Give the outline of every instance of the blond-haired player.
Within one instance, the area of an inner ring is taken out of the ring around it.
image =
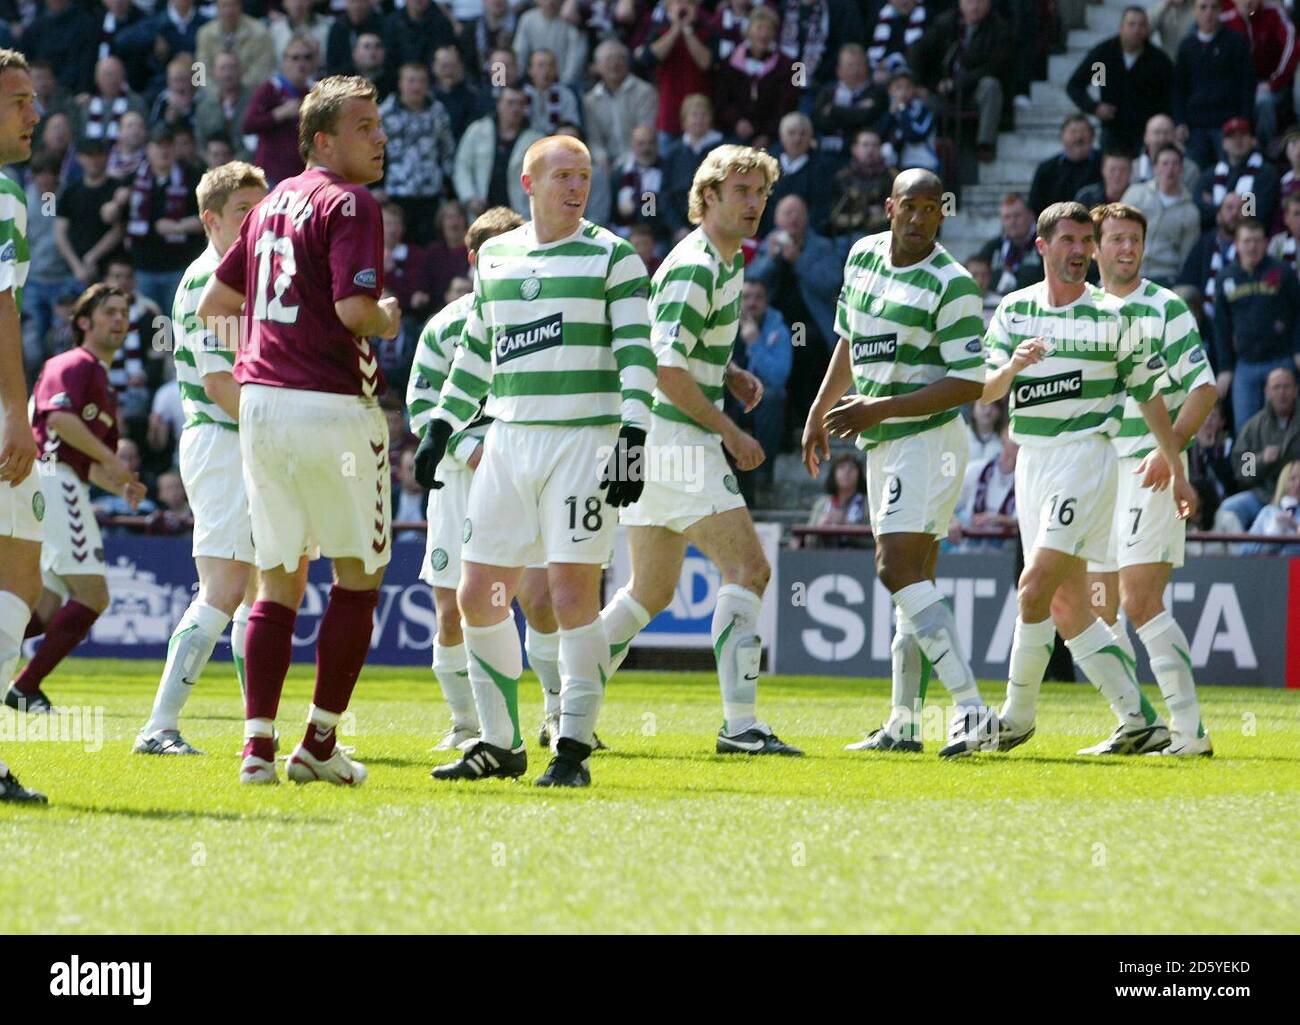
[[[696,171],[689,196],[688,219],[698,227],[677,244],[656,272],[651,287],[651,342],[659,368],[647,451],[649,478],[639,501],[621,512],[621,521],[628,529],[633,577],[601,613],[610,645],[611,672],[622,663],[632,639],[672,601],[688,542],[717,564],[723,579],[710,628],[723,704],[723,722],[715,743],[717,753],[800,755],[802,751],[782,742],[756,715],[757,686],[762,650],[757,624],[770,569],[723,447],[743,472],[756,468],[765,457],[760,444],[722,413],[724,390],[727,386],[751,409],[761,397],[761,386],[753,376],[731,367],[729,358],[738,328],[744,269],[741,241],[755,233],[780,168],[772,157],[748,147],[729,145],[713,148]]]
[[[235,160],[205,172],[197,187],[197,204],[209,242],[207,249],[188,267],[177,290],[172,309],[172,333],[177,376],[185,415],[179,446],[180,472],[194,517],[193,550],[200,589],[173,632],[150,718],[138,735],[132,751],[139,754],[190,755],[201,754],[179,732],[179,715],[227,625],[233,622],[231,642],[237,676],[243,692],[245,643],[249,615],[256,591],[252,530],[243,478],[238,429],[239,386],[234,377],[235,350],[204,330],[196,315],[199,298],[223,255],[238,239],[245,216],[268,194],[267,180],[260,168]]]

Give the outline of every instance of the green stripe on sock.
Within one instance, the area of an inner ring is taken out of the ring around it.
[[[1159,715],[1143,693],[1139,689],[1140,707],[1141,711],[1145,719],[1146,725],[1150,726],[1156,723]]]
[[[518,679],[513,679],[501,673],[475,653],[474,657],[500,691],[505,702],[514,731],[511,748],[517,748],[523,743],[519,725],[518,706]]]
[[[727,625],[721,633],[714,645],[715,657],[715,661],[720,663],[721,655],[722,650],[735,625],[735,619]]]
[[[609,651],[609,655],[611,662],[615,659],[629,646],[631,638],[619,644],[610,645]]]
[[[245,666],[245,659],[237,654],[233,654],[233,659],[235,667],[242,698],[246,695]]]
[[[1132,682],[1136,685],[1136,662],[1132,659],[1118,645],[1110,645],[1102,648],[1101,652],[1110,654],[1118,659],[1124,667],[1126,674]]]
[[[1176,645],[1171,645],[1176,653],[1180,656],[1185,663],[1190,673],[1194,674],[1193,665],[1189,653],[1180,648]]]

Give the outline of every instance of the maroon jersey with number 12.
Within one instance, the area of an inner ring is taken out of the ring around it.
[[[119,439],[116,394],[109,382],[108,369],[90,350],[79,347],[53,357],[46,362],[33,389],[33,433],[45,459],[52,458],[69,466],[83,482],[88,482],[92,458],[61,440],[48,424],[48,416],[54,412],[66,412],[79,417],[94,436],[115,453]]]
[[[371,397],[382,394],[386,385],[378,364],[378,356],[369,340],[353,335],[338,317],[333,304],[356,294],[380,298],[383,287],[383,235],[379,203],[367,189],[318,166],[280,183],[244,220],[239,240],[227,251],[215,273],[221,282],[245,295],[246,334],[237,354],[234,375],[241,383]]]

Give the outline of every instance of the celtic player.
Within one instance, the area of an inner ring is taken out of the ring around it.
[[[1180,516],[1189,515],[1197,497],[1185,477],[1166,408],[1156,388],[1165,364],[1142,336],[1144,321],[1125,322],[1121,301],[1085,283],[1096,236],[1088,210],[1079,203],[1055,203],[1039,214],[1036,246],[1043,259],[1046,281],[1008,294],[1000,304],[986,334],[990,372],[982,400],[992,403],[1010,392],[1011,434],[1021,447],[1016,470],[1017,508],[1026,564],[1018,588],[1019,612],[1013,639],[1006,702],[1000,712],[999,750],[1011,750],[1034,735],[1038,692],[1058,629],[1077,663],[1110,704],[1120,722],[1111,738],[1086,753],[1143,753],[1168,745],[1169,731],[1137,687],[1131,664],[1110,627],[1092,609],[1087,588],[1086,561],[1106,558],[1116,496],[1116,452],[1109,439],[1120,429],[1126,393],[1132,396],[1160,451],[1174,470],[1173,485]]]
[[[886,724],[851,749],[921,751],[913,732],[921,698],[923,656],[947,687],[956,708],[941,756],[954,757],[996,744],[997,716],[983,701],[958,635],[954,615],[934,583],[937,554],[958,500],[968,454],[968,441],[958,408],[979,397],[985,379],[979,292],[972,276],[934,239],[943,219],[943,183],[930,171],[910,170],[898,175],[886,204],[891,230],[861,239],[850,252],[837,311],[839,341],[804,429],[803,454],[810,475],[817,476],[821,453],[829,457],[828,435],[854,437],[867,454],[867,487],[879,579],[890,592],[895,608],[893,712]],[[860,393],[841,400],[851,385]]]
[[[233,376],[236,350],[205,331],[195,316],[200,295],[224,253],[237,241],[244,218],[267,194],[267,181],[261,169],[237,160],[206,171],[197,187],[197,203],[210,245],[187,269],[177,290],[172,310],[172,332],[177,374],[185,416],[179,447],[180,473],[194,514],[193,551],[200,589],[173,632],[150,718],[138,735],[132,750],[137,754],[201,755],[179,732],[179,715],[226,627],[233,620],[232,651],[242,694],[244,687],[244,659],[248,617],[257,594],[252,531],[242,473],[238,433],[239,387]]]
[[[1157,491],[1141,486],[1147,465],[1158,460],[1157,475],[1166,479],[1169,470],[1155,453],[1155,442],[1132,396],[1126,399],[1121,424],[1112,439],[1118,458],[1118,492],[1108,554],[1104,562],[1089,562],[1089,585],[1095,601],[1101,596],[1100,616],[1113,626],[1121,648],[1135,660],[1125,623],[1116,621],[1120,604],[1142,641],[1170,715],[1172,742],[1159,753],[1164,755],[1209,756],[1214,752],[1200,717],[1187,638],[1164,604],[1163,595],[1173,569],[1184,564],[1185,530],[1168,490]],[[1140,276],[1147,223],[1141,210],[1117,202],[1092,209],[1102,283],[1107,292],[1125,302],[1125,317],[1144,322],[1143,336],[1152,339],[1167,366],[1159,388],[1173,423],[1173,433],[1179,449],[1187,449],[1218,396],[1194,318],[1178,295]]]
[[[447,452],[438,469],[437,478],[442,487],[429,492],[427,550],[420,578],[433,588],[437,626],[432,667],[451,713],[451,726],[437,746],[437,750],[452,750],[479,736],[479,723],[469,679],[468,660],[455,593],[461,578],[462,535],[472,475],[482,456],[482,443],[491,420],[480,415],[464,430],[450,437]],[[473,300],[472,291],[450,303],[428,321],[420,336],[406,393],[412,431],[423,438],[443,388]],[[530,663],[542,684],[545,706],[542,744],[547,747],[558,730],[560,692],[559,643],[544,567],[526,569],[517,596],[528,624],[525,645]],[[508,207],[495,207],[482,213],[465,232],[470,267],[475,268],[479,249],[484,241],[524,225],[523,218]]]
[[[28,415],[20,319],[22,291],[29,271],[30,258],[26,235],[27,199],[23,188],[6,175],[0,175],[0,687],[6,686],[14,673],[32,610],[41,595],[41,551],[44,498],[36,471],[38,452]],[[40,119],[26,58],[15,49],[0,49],[0,165],[30,160],[32,135]],[[0,801],[46,803],[46,795],[23,787],[4,762],[0,759]]]
[[[470,489],[458,597],[482,737],[460,760],[432,771],[437,780],[521,775],[528,768],[518,723],[517,692],[523,660],[510,606],[526,566],[546,562],[553,608],[560,627],[561,717],[555,756],[538,785],[585,786],[591,781],[587,763],[608,670],[609,648],[599,614],[600,571],[611,555],[616,518],[609,510],[634,502],[643,488],[640,473],[655,375],[646,304],[649,285],[644,264],[627,242],[583,218],[591,183],[591,156],[583,144],[567,136],[550,136],[528,147],[521,179],[533,219],[522,227],[489,240],[480,246],[472,307],[444,389],[417,454],[417,477],[424,486],[439,487],[434,475],[453,433],[469,425],[486,395],[485,412],[493,418]]]
[[[722,575],[711,631],[723,704],[723,723],[715,744],[718,753],[799,755],[803,752],[782,742],[756,715],[757,682],[763,648],[757,631],[761,600],[771,573],[751,519],[723,451],[724,445],[741,470],[752,470],[763,461],[762,447],[721,412],[729,359],[738,328],[744,265],[740,242],[754,234],[780,169],[773,157],[747,147],[729,145],[713,148],[696,171],[689,195],[689,219],[699,227],[679,242],[655,274],[650,293],[651,340],[659,370],[647,454],[653,471],[639,501],[622,511],[621,521],[628,529],[633,576],[601,614],[610,645],[611,670],[621,664],[631,639],[673,599],[688,541],[716,563]],[[754,404],[754,383],[733,374],[734,388]]]

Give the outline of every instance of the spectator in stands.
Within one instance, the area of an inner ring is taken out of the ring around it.
[[[142,20],[146,15],[145,5],[134,3],[130,0],[100,0],[99,4],[90,11],[96,22],[98,40],[95,50],[95,59],[100,60],[115,52],[119,35],[126,29]]]
[[[1132,171],[1133,161],[1125,150],[1107,150],[1102,153],[1101,166],[1101,181],[1084,187],[1075,195],[1075,200],[1090,209],[1099,204],[1121,201],[1123,196],[1132,183]]]
[[[610,228],[626,239],[631,225],[644,222],[655,231],[657,241],[662,245],[668,241],[670,231],[667,220],[658,200],[664,185],[664,166],[660,156],[656,131],[652,126],[642,125],[633,129],[631,150],[616,171],[618,176],[614,183],[614,206]]]
[[[314,9],[315,0],[281,0],[284,12],[272,11],[269,15],[269,31],[273,46],[273,60],[267,71],[275,67],[295,34],[306,33],[315,37],[323,61],[327,50],[333,18]]]
[[[156,388],[162,381],[165,371],[171,369],[170,306],[166,318],[157,303],[138,290],[134,268],[127,256],[118,254],[110,257],[105,267],[104,281],[126,294],[128,305],[128,332],[123,345],[116,353],[109,371],[109,382],[120,397],[124,395],[131,375],[144,375],[147,385]]]
[[[503,89],[509,87],[522,88],[523,80],[515,53],[512,48],[502,48],[491,52],[489,64],[489,75],[486,81],[490,83],[490,95],[494,104]]]
[[[383,197],[403,209],[407,241],[414,246],[426,246],[433,238],[434,220],[439,204],[450,188],[456,148],[449,116],[441,104],[430,96],[430,74],[426,64],[408,63],[399,69],[398,90],[382,102],[379,110],[387,140],[385,151]]]
[[[1176,61],[1180,44],[1192,29],[1195,23],[1195,14],[1192,0],[1160,0],[1150,11],[1150,23],[1152,32],[1158,37],[1161,48],[1172,61]]]
[[[1273,537],[1297,537],[1297,543],[1281,545],[1275,544],[1247,544],[1242,547],[1242,554],[1280,555],[1289,557],[1300,555],[1300,479],[1300,460],[1287,463],[1282,469],[1279,475],[1272,502],[1261,509],[1250,529],[1251,534]]]
[[[1254,112],[1256,129],[1262,146],[1268,148],[1276,137],[1279,121],[1279,108],[1289,106],[1300,51],[1295,46],[1295,27],[1283,6],[1270,0],[1235,0],[1225,6],[1221,19],[1225,27],[1238,33],[1247,40],[1253,61],[1255,92]]]
[[[759,5],[750,15],[745,40],[715,72],[715,100],[721,122],[733,126],[733,134],[743,144],[766,150],[774,141],[782,116],[799,105],[799,91],[795,85],[792,63],[776,46],[779,18],[771,8]]]
[[[982,308],[984,327],[987,328],[1000,302],[1000,296],[992,289],[993,279],[992,268],[990,262],[982,256],[975,256],[966,260],[964,265],[975,281],[982,297]]]
[[[49,118],[58,113],[71,120],[76,118],[77,106],[72,96],[59,82],[50,63],[43,60],[29,61],[29,71],[35,95],[35,105],[41,120],[34,131],[32,144],[34,149],[40,149],[44,125]]]
[[[882,137],[896,155],[895,165],[901,170],[920,168],[936,172],[940,169],[940,162],[934,146],[935,122],[934,113],[924,99],[918,95],[911,70],[904,66],[892,74],[889,84],[890,106],[880,125]]]
[[[1211,227],[1218,207],[1229,190],[1246,197],[1254,197],[1247,201],[1246,214],[1260,218],[1267,225],[1272,225],[1277,212],[1280,190],[1279,174],[1258,149],[1248,121],[1243,118],[1234,118],[1225,123],[1222,130],[1223,158],[1203,172],[1193,192],[1194,197],[1200,210],[1203,228]]]
[[[1201,311],[1201,333],[1213,361],[1215,352],[1214,335],[1214,308],[1218,282],[1226,268],[1236,256],[1235,233],[1242,216],[1242,199],[1236,192],[1229,192],[1225,197],[1216,216],[1216,227],[1202,233],[1185,261],[1175,289],[1190,306],[1196,306]]]
[[[960,494],[948,532],[948,542],[965,550],[1004,547],[1005,539],[964,538],[963,530],[1014,530],[1018,525],[1015,492],[1015,475],[1019,446],[1010,436],[1009,423],[1003,417],[993,438],[996,443],[996,449],[977,458],[973,450],[967,464]]]
[[[58,189],[60,162],[53,154],[43,152],[35,155],[29,165],[30,179],[26,187],[26,234],[29,256],[26,281],[23,290],[23,347],[29,366],[39,366],[42,345],[52,321],[54,304],[59,296],[76,285],[77,281],[59,246],[56,231],[57,220],[45,214],[46,197],[55,195]]]
[[[1164,146],[1174,143],[1176,131],[1173,119],[1166,114],[1157,114],[1148,119],[1143,138],[1143,145],[1133,167],[1132,179],[1135,184],[1151,180],[1155,175],[1155,160],[1158,153]],[[1200,167],[1183,152],[1183,181],[1189,190],[1193,189],[1200,175]]]
[[[986,403],[978,400],[963,409],[969,442],[969,462],[973,464],[983,462],[998,455],[1002,450],[1000,435],[1001,430],[1008,420],[1005,406],[1002,402]]]
[[[853,242],[865,235],[885,230],[889,223],[883,206],[891,191],[898,170],[886,162],[880,136],[874,129],[861,129],[856,134],[851,151],[851,162],[837,172],[831,190],[831,205],[825,228],[826,234],[836,238],[844,260]]]
[[[775,229],[769,233],[747,269],[747,279],[761,281],[766,287],[770,301],[791,328],[794,355],[787,405],[787,424],[800,426],[820,383],[837,339],[834,327],[835,306],[842,282],[842,265],[832,241],[810,229],[807,203],[798,195],[788,195],[776,202]]]
[[[469,126],[457,149],[453,176],[457,194],[468,210],[468,215],[473,218],[492,206],[508,205],[524,216],[528,215],[529,203],[520,181],[524,155],[530,145],[544,136],[526,124],[526,96],[520,88],[506,87],[501,91],[494,114],[481,118]]]
[[[520,16],[514,37],[513,47],[519,67],[529,67],[532,53],[541,48],[550,51],[555,57],[560,81],[573,88],[582,85],[586,77],[587,65],[587,42],[585,34],[562,17],[560,9],[562,0],[537,0],[537,4]]]
[[[185,128],[193,131],[195,111],[196,91],[193,79],[194,72],[190,56],[182,53],[169,62],[166,73],[166,86],[153,100],[148,117],[150,125],[167,124],[177,131]]]
[[[453,137],[459,141],[470,124],[486,113],[485,100],[479,89],[466,78],[464,64],[459,50],[454,46],[443,46],[436,51],[433,63],[433,96],[447,111],[450,118]]]
[[[392,516],[394,522],[411,522],[418,523],[425,520],[425,510],[427,506],[427,493],[416,480],[414,471],[416,445],[408,445],[402,449],[398,477],[399,486],[394,492],[394,508]],[[416,532],[407,531],[397,535],[397,540],[418,540],[420,535]]]
[[[929,10],[921,0],[886,0],[879,7],[873,24],[869,25],[868,36],[870,43],[865,54],[872,70],[886,80],[893,67],[907,63],[908,53],[922,37],[929,24]]]
[[[769,305],[766,286],[759,280],[748,280],[743,284],[738,338],[739,342],[737,363],[759,378],[763,385],[763,396],[757,407],[748,415],[752,421],[754,436],[763,448],[765,459],[756,472],[758,483],[771,484],[775,463],[784,436],[787,383],[792,369],[793,353],[790,331],[780,313]]]
[[[175,159],[173,129],[164,124],[153,128],[147,148],[147,159],[132,182],[126,225],[126,241],[141,291],[164,310],[170,310],[176,289],[187,266],[204,248],[204,229],[199,218],[195,193],[198,178],[193,171]]]
[[[254,163],[263,169],[271,186],[303,172],[305,165],[298,146],[299,113],[302,101],[309,90],[318,64],[318,53],[314,36],[304,34],[296,37],[284,51],[280,73],[260,85],[250,99],[243,125],[243,132],[259,136]]]
[[[122,116],[118,124],[117,139],[110,148],[107,169],[108,177],[116,179],[133,178],[146,158],[145,149],[148,136],[147,125],[143,114],[131,111]]]
[[[272,75],[279,62],[277,54],[283,52],[283,45],[278,52],[273,42],[273,31],[259,20],[244,13],[243,0],[216,0],[216,18],[198,29],[195,57],[206,70],[206,75],[213,75],[218,53],[234,53],[239,59],[242,86],[251,91]],[[288,40],[287,22],[281,20],[277,25],[285,35],[285,44]],[[301,7],[305,7],[306,0],[285,0],[286,4],[295,2]],[[321,39],[320,44],[323,48],[325,40]]]
[[[814,136],[811,122],[808,116],[796,111],[782,117],[779,127],[779,145],[771,151],[779,162],[781,175],[771,193],[761,222],[759,234],[765,235],[772,224],[776,206],[784,196],[795,195],[804,199],[812,224],[823,224],[830,210],[830,191],[821,184],[831,179],[833,172],[827,161],[814,149]]]
[[[375,88],[381,102],[393,93],[395,74],[391,68],[383,38],[380,34],[365,32],[358,36],[352,55],[352,73],[368,80]]]
[[[235,159],[235,152],[228,135],[223,132],[217,132],[207,137],[202,152],[202,159],[205,167],[209,169],[221,166]]]
[[[840,48],[836,69],[836,80],[822,85],[813,102],[812,119],[819,141],[819,148],[824,154],[844,155],[858,132],[864,129],[877,129],[890,104],[886,86],[872,79],[866,52],[860,44],[851,41]],[[901,0],[906,4],[917,0]]]
[[[718,61],[725,63],[737,47],[741,45],[744,41],[750,15],[755,5],[754,0],[721,0],[710,22],[716,41],[716,53]]]
[[[426,252],[422,247],[407,242],[406,235],[408,221],[401,205],[391,201],[384,204],[381,212],[383,227],[384,277],[386,288],[398,299],[402,315],[425,319],[432,313],[429,306],[433,288],[432,276]]]
[[[832,461],[824,486],[824,494],[815,501],[807,522],[812,526],[860,526],[867,524],[869,511],[866,495],[865,473],[861,458],[853,453],[843,453]],[[811,548],[839,548],[866,547],[867,539],[863,537],[811,536],[804,538],[803,546]]]
[[[1039,164],[1033,177],[1028,201],[1031,209],[1037,214],[1053,203],[1073,200],[1080,190],[1088,185],[1101,182],[1100,154],[1093,146],[1094,135],[1091,123],[1086,116],[1076,114],[1068,117],[1063,121],[1060,132],[1062,151]]]
[[[1280,366],[1270,373],[1265,390],[1265,405],[1239,429],[1232,451],[1233,473],[1238,483],[1244,490],[1226,499],[1219,508],[1214,529],[1229,532],[1242,532],[1250,529],[1261,509],[1273,498],[1282,467],[1300,458],[1300,417],[1296,416],[1296,377],[1290,366]]]
[[[978,110],[977,151],[980,162],[990,162],[995,158],[998,129],[1009,90],[1015,42],[1005,20],[991,10],[991,0],[959,0],[959,9],[940,14],[912,51],[910,64],[918,76],[918,80],[928,91],[937,95],[942,106]]]
[[[47,121],[40,149],[33,152],[49,154],[58,160],[61,178],[72,174],[75,169],[75,150],[70,119],[66,115],[56,114]]]
[[[251,89],[244,85],[238,56],[233,53],[217,53],[208,87],[200,93],[195,106],[194,126],[199,147],[206,150],[209,140],[218,135],[225,136],[232,148],[232,159],[246,160],[248,156],[244,143],[242,127],[252,93]]]
[[[648,276],[652,278],[662,261],[657,254],[657,241],[653,230],[647,223],[633,225],[629,232],[628,241],[646,266]]]
[[[805,87],[811,90],[833,79],[839,51],[846,42],[862,42],[867,35],[858,6],[853,0],[777,0],[781,15],[780,48],[792,61],[801,62],[809,77]]]
[[[1297,250],[1300,245],[1300,192],[1296,192],[1287,197],[1283,205],[1284,230],[1276,234],[1269,240],[1268,255],[1295,271],[1300,271],[1300,266],[1297,262]]]
[[[483,0],[481,15],[462,27],[460,42],[465,51],[465,57],[470,66],[476,70],[476,75],[490,77],[490,57],[493,51],[499,49],[510,49],[517,30],[518,17],[509,0]]]
[[[1188,479],[1197,490],[1201,507],[1198,512],[1207,531],[1215,521],[1217,511],[1225,496],[1236,488],[1233,472],[1233,461],[1230,455],[1232,440],[1227,433],[1227,418],[1220,401],[1214,406],[1198,430],[1193,445],[1187,450],[1188,464]]]
[[[146,407],[148,416],[144,461],[147,469],[159,473],[178,468],[179,452],[179,438],[186,419],[180,392],[179,382],[174,378],[158,385]],[[146,381],[145,395],[150,396]],[[138,380],[145,380],[142,373]]]
[[[528,100],[529,125],[544,135],[553,134],[557,126],[562,123],[581,124],[581,107],[576,90],[559,80],[556,58],[548,49],[534,49],[529,58],[524,90]]]
[[[324,51],[326,75],[355,74],[356,70],[353,61],[353,52],[360,35],[372,33],[382,38],[384,30],[384,17],[374,0],[345,0],[343,12],[337,15],[330,26]]]
[[[1176,141],[1185,146],[1187,155],[1202,168],[1213,166],[1220,158],[1223,124],[1233,118],[1250,118],[1254,103],[1255,83],[1248,42],[1240,34],[1224,28],[1220,22],[1221,0],[1195,0],[1196,30],[1183,38],[1175,63],[1172,96],[1172,112],[1176,125]]]
[[[687,218],[689,191],[696,171],[708,152],[723,142],[723,135],[713,127],[713,108],[711,100],[703,94],[690,94],[682,100],[679,118],[684,133],[669,147],[664,159],[665,179],[666,216],[675,240],[679,240],[692,230]]]
[[[129,78],[135,88],[148,95],[165,85],[165,69],[171,58],[182,53],[196,54],[198,30],[210,19],[197,9],[196,0],[169,0],[165,5],[160,2],[153,15],[124,30],[117,38],[117,51],[127,65]]]
[[[54,224],[54,237],[65,262],[82,289],[99,280],[105,258],[121,244],[124,231],[122,224],[106,222],[102,216],[102,208],[113,199],[114,193],[121,183],[107,177],[107,142],[102,138],[86,138],[77,145],[77,159],[82,173],[79,181],[69,182],[58,196]]]
[[[693,94],[711,94],[714,33],[712,26],[700,15],[697,0],[666,0],[666,20],[652,28],[644,43],[634,51],[633,63],[638,74],[655,84],[659,95],[658,130],[674,136],[682,134],[681,111],[683,100]]]
[[[146,115],[146,107],[143,99],[127,88],[125,68],[121,60],[113,55],[97,61],[94,71],[94,84],[91,92],[78,96],[73,114],[73,129],[76,139],[92,138],[113,140],[117,138],[120,120],[128,111]]]
[[[465,239],[469,221],[464,208],[459,201],[450,200],[443,203],[437,214],[435,225],[435,240],[427,249],[427,260],[430,276],[430,295],[442,296],[455,279],[469,274],[468,254]]]
[[[1183,182],[1182,153],[1177,145],[1170,143],[1161,150],[1156,160],[1156,175],[1152,180],[1132,186],[1123,194],[1122,201],[1141,210],[1147,219],[1142,274],[1167,287],[1173,287],[1181,269],[1201,234],[1200,215],[1189,191]]]
[[[1042,259],[1035,245],[1035,217],[1023,197],[1018,193],[1008,193],[1001,201],[999,212],[1003,233],[984,244],[978,255],[989,262],[993,278],[992,289],[998,297],[1043,280],[1044,274]]]
[[[1215,308],[1216,369],[1221,397],[1231,390],[1235,423],[1244,425],[1260,408],[1264,402],[1263,387],[1270,373],[1278,367],[1300,366],[1300,283],[1292,270],[1266,254],[1267,234],[1264,224],[1255,217],[1243,218],[1236,229],[1236,259],[1225,270]]]
[[[95,20],[82,5],[69,0],[44,0],[44,9],[22,33],[21,47],[29,60],[44,60],[50,63],[63,87],[73,94],[87,91],[91,86],[96,56],[99,30]]]
[[[438,46],[456,44],[456,36],[451,23],[441,7],[430,0],[406,0],[405,6],[388,15],[384,27],[384,44],[390,75],[403,64],[413,62],[429,65]]]
[[[1118,33],[1091,48],[1076,67],[1067,84],[1067,93],[1079,109],[1098,118],[1102,124],[1102,149],[1116,149],[1134,157],[1140,149],[1145,125],[1151,116],[1170,111],[1173,63],[1163,51],[1149,42],[1150,28],[1146,12],[1141,7],[1129,6],[1122,14]]]
[[[1283,137],[1282,150],[1288,168],[1283,174],[1280,180],[1279,196],[1280,202],[1284,202],[1292,194],[1300,193],[1300,127],[1291,127]]]
[[[173,535],[185,532],[193,528],[193,516],[180,474],[175,471],[168,471],[159,475],[156,487],[159,507],[150,515],[147,530],[153,534]]]
[[[120,516],[150,515],[156,511],[157,504],[147,496],[134,508],[123,498],[92,485],[92,505],[97,519]],[[134,474],[141,474],[141,456],[137,443],[129,437],[121,437],[117,443],[116,454],[128,471]],[[152,475],[142,473],[141,478],[147,488],[153,480]]]
[[[633,129],[639,125],[655,126],[658,109],[658,96],[654,87],[630,73],[630,54],[626,46],[616,39],[607,39],[595,48],[595,66],[599,79],[583,98],[585,124],[594,161],[603,158],[606,167],[616,166],[626,155],[630,147]]]

